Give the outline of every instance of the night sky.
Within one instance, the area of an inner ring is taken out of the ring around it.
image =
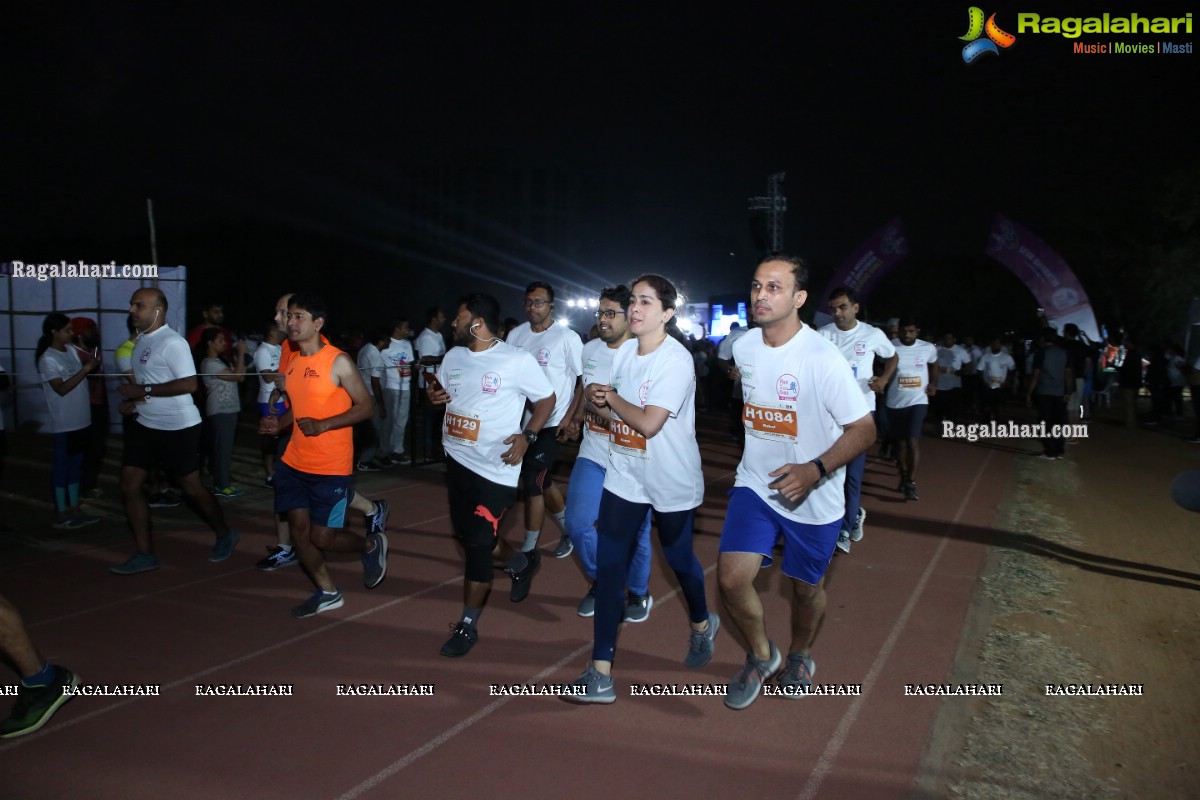
[[[773,172],[787,172],[786,248],[810,259],[816,288],[877,227],[898,214],[906,221],[913,254],[875,297],[880,314],[899,313],[885,297],[955,320],[994,318],[1031,304],[1018,283],[981,253],[994,212],[1002,211],[1040,235],[1075,267],[1101,314],[1112,311],[1102,252],[1142,236],[1168,176],[1195,166],[1196,55],[1079,55],[1062,36],[1025,34],[1010,49],[963,64],[968,3],[739,4],[725,8],[642,2],[537,4],[392,4],[387,12],[341,4],[308,14],[294,6],[190,14],[159,6],[142,12],[105,5],[82,11],[23,10],[6,23],[0,261],[149,261],[145,197],[155,199],[160,263],[189,266],[193,306],[203,297],[223,298],[234,325],[258,327],[281,290],[314,285],[327,294],[339,323],[367,327],[478,288],[499,294],[507,314],[519,315],[517,286],[543,278],[576,293],[652,270],[686,282],[696,298],[743,289],[763,243],[745,206]],[[562,254],[503,234],[504,220],[494,220],[488,251],[468,236],[452,247],[414,246],[395,231],[426,221],[411,204],[413,171],[464,167],[566,172],[599,187],[592,201],[571,209],[565,223],[574,251]],[[1002,3],[982,8],[1013,34],[1018,10],[1062,16],[1099,13],[1183,16],[1191,3]],[[1082,40],[1193,41],[1180,36],[1084,36]]]

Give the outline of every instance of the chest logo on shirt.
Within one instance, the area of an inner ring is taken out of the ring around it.
[[[539,365],[545,367],[550,363],[551,357],[551,352],[548,348],[542,347],[537,350],[536,354],[536,358]]]
[[[649,379],[639,386],[638,394],[640,406],[644,407],[646,403],[651,382]]]
[[[310,367],[305,367],[303,375],[304,378],[321,378],[320,374],[314,369]]]
[[[796,400],[798,397],[798,379],[793,375],[789,374],[785,374],[780,376],[777,382],[777,394],[779,400]]]
[[[139,360],[139,364],[145,365],[148,361],[150,357],[152,352],[152,348],[146,348],[143,352]]]
[[[865,341],[857,341],[854,345],[854,351],[855,355],[860,357],[866,354],[867,350]]]
[[[493,394],[497,393],[502,383],[500,375],[494,372],[486,372],[481,379],[481,390],[485,393]]]
[[[921,369],[926,366],[924,358],[917,358],[914,363],[914,367],[917,369]]]

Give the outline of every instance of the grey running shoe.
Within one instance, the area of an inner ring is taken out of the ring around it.
[[[633,623],[639,623],[645,621],[648,617],[654,603],[653,597],[649,595],[638,595],[631,593],[627,593],[627,604],[624,616],[623,621]]]
[[[684,661],[685,666],[695,669],[703,667],[712,659],[715,637],[720,625],[720,617],[715,613],[709,612],[708,627],[703,631],[690,630],[689,650]]]
[[[573,682],[564,686],[565,693],[561,697],[567,701],[580,704],[610,704],[616,701],[615,687],[611,676],[605,676],[600,673],[589,663],[587,669]]]
[[[592,582],[587,593],[580,602],[577,611],[578,615],[582,617],[593,617],[595,613],[596,591],[595,583]]]
[[[55,712],[65,703],[75,696],[66,689],[78,687],[81,681],[77,675],[58,665],[53,666],[54,677],[48,685],[34,686],[18,685],[18,697],[8,717],[0,722],[0,738],[14,738],[35,732],[48,722]]]
[[[849,533],[844,530],[840,530],[836,546],[837,550],[849,555],[851,548],[851,538]]]
[[[369,590],[377,587],[385,577],[387,568],[388,541],[386,535],[380,532],[371,532],[367,538],[375,542],[375,547],[371,550],[363,553],[362,559],[364,575],[364,584]]]
[[[863,538],[864,532],[863,527],[867,514],[864,508],[860,508],[856,517],[855,526],[850,532],[850,541],[857,542]]]
[[[760,661],[748,652],[745,664],[728,685],[725,704],[729,709],[740,710],[746,708],[753,703],[762,692],[762,686],[781,669],[782,656],[774,643],[769,643],[770,655],[768,661]]]
[[[343,595],[337,589],[332,593],[327,593],[318,588],[315,593],[307,600],[294,608],[291,613],[295,618],[307,618],[326,611],[341,608],[344,604]]]
[[[815,662],[811,657],[793,653],[789,653],[786,664],[778,677],[777,682],[782,694],[788,697],[799,698],[803,696],[811,686],[813,677],[815,673]]]
[[[573,543],[570,537],[564,534],[560,540],[556,548],[553,553],[553,558],[560,559],[570,556],[574,549]]]
[[[215,563],[223,562],[228,559],[232,554],[236,545],[240,538],[240,534],[236,530],[230,529],[225,536],[218,537],[211,551],[209,561]]]

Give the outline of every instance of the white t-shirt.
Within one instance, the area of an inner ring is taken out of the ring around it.
[[[746,432],[745,447],[734,484],[750,488],[774,510],[787,518],[807,524],[823,525],[842,518],[845,513],[844,485],[845,467],[837,468],[821,481],[798,503],[792,503],[768,485],[778,479],[768,474],[790,463],[805,464],[825,453],[842,434],[843,427],[871,413],[860,388],[839,349],[807,325],[782,346],[770,347],[763,341],[761,329],[753,329],[734,346],[734,360],[741,373],[744,404],[743,422]]]
[[[968,363],[964,365],[961,371],[961,376],[971,376],[977,374],[979,364],[979,360],[982,356],[984,351],[979,347],[975,345],[963,348],[969,359]]]
[[[851,371],[863,393],[869,410],[874,410],[876,405],[875,394],[869,387],[868,383],[873,374],[874,358],[877,354],[881,359],[890,359],[896,352],[894,347],[882,330],[858,320],[855,327],[847,331],[840,330],[834,322],[819,329],[820,335],[834,344],[851,367]]]
[[[937,385],[938,391],[962,388],[962,383],[961,375],[953,374],[953,370],[960,370],[970,362],[970,357],[966,350],[956,344],[951,347],[937,345],[938,378]],[[944,373],[943,369],[952,370]]]
[[[438,380],[451,396],[443,421],[443,448],[456,462],[492,482],[507,486],[517,486],[521,464],[507,465],[500,458],[511,446],[503,443],[505,439],[522,431],[522,413],[527,399],[536,402],[551,395],[553,390],[536,361],[522,350],[500,342],[484,351],[476,352],[461,346],[452,348],[437,369]]]
[[[1010,371],[1015,370],[1015,362],[1009,354],[1003,351],[995,353],[989,350],[981,356],[978,362],[978,369],[986,386],[997,388],[1004,384]]]
[[[259,372],[278,372],[282,344],[273,344],[264,341],[255,351],[253,358],[253,368]],[[274,381],[267,382],[260,374],[258,378],[259,388],[257,399],[257,403],[268,403],[276,385]]]
[[[929,403],[926,391],[929,381],[928,364],[937,362],[938,355],[936,346],[929,342],[917,339],[911,347],[895,342],[898,360],[895,378],[888,386],[886,405],[890,408],[902,408]]]
[[[185,338],[166,325],[154,331],[141,336],[136,340],[131,364],[136,385],[161,384],[178,379],[192,377],[197,374],[190,349]],[[147,428],[159,430],[181,430],[201,423],[200,413],[189,393],[169,397],[151,396],[149,400],[137,403],[137,422]]]
[[[82,369],[82,363],[72,347],[62,352],[49,347],[39,360],[38,365],[49,412],[51,433],[64,433],[87,428],[91,422],[91,415],[88,388],[86,378],[64,396],[60,396],[50,385],[50,381],[57,378],[67,381]]]
[[[654,509],[665,512],[691,510],[702,504],[704,490],[699,449],[695,428],[695,401],[696,380],[691,353],[681,344],[669,335],[654,352],[640,357],[636,338],[627,342],[615,353],[611,369],[611,385],[623,399],[640,407],[655,406],[668,410],[669,417],[656,435],[647,439],[614,416],[611,426],[609,465],[602,487],[630,502],[650,504]]]
[[[719,343],[717,350],[717,358],[723,360],[733,360],[732,348],[736,341],[747,333],[749,329],[744,327],[740,327],[730,331],[728,335]]]
[[[386,365],[378,348],[373,344],[368,342],[361,347],[357,356],[357,366],[368,391],[373,396],[373,387],[372,378],[378,378],[382,386],[384,379],[384,374],[386,370]]]
[[[552,323],[545,331],[533,333],[530,323],[526,322],[513,329],[506,339],[506,343],[529,352],[543,369],[556,395],[555,409],[546,425],[552,427],[560,424],[573,402],[577,378],[582,374],[582,342],[579,336],[568,327]]]
[[[420,333],[415,342],[415,350],[418,359],[426,357],[437,357],[446,354],[445,340],[440,332],[426,328]],[[419,387],[423,390],[426,386],[424,376],[418,375]]]
[[[414,360],[414,352],[411,343],[406,340],[399,340],[392,338],[387,348],[380,353],[386,369],[383,375],[383,388],[393,390],[409,390],[411,386],[411,366],[402,366],[412,364]]]
[[[608,419],[591,411],[586,411],[581,442],[578,457],[587,459],[607,469],[609,462],[610,425]],[[618,349],[611,348],[597,337],[584,344],[582,354],[583,384],[585,388],[590,384],[609,384],[613,359]]]
[[[239,386],[237,382],[224,380],[216,376],[228,367],[220,359],[212,358],[206,358],[201,363],[201,374],[206,390],[206,414],[210,415],[226,413],[236,413],[240,411]]]

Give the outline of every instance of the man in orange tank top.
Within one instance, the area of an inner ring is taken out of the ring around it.
[[[317,588],[313,596],[291,611],[299,619],[343,606],[343,598],[324,565],[323,551],[362,553],[366,588],[378,586],[386,573],[387,537],[382,531],[371,531],[364,539],[344,529],[345,515],[353,496],[351,477],[353,466],[352,425],[370,418],[375,406],[352,360],[320,335],[327,318],[324,302],[314,295],[297,293],[288,302],[287,325],[288,337],[298,348],[281,371],[290,406],[282,417],[268,417],[262,424],[265,433],[295,420],[294,432],[275,474],[275,511],[286,514],[299,559]]]

